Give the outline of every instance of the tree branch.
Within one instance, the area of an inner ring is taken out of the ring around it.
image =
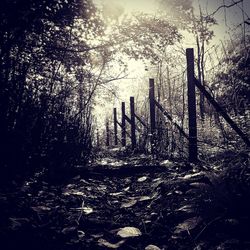
[[[243,0],[239,0],[235,2],[233,2],[233,3],[228,5],[224,4],[218,7],[214,12],[207,16],[209,17],[215,15],[220,9],[225,8],[229,8],[234,6],[242,2],[243,2]]]

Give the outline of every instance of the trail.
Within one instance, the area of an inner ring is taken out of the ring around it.
[[[157,163],[142,155],[129,158],[121,158],[114,155],[89,164],[88,175],[85,168],[78,167],[78,174],[63,184],[57,185],[51,185],[42,179],[42,175],[38,175],[23,186],[21,192],[9,193],[7,201],[1,197],[1,206],[7,219],[1,226],[1,232],[7,227],[7,232],[1,234],[4,238],[5,243],[10,245],[8,249],[15,249],[16,245],[23,246],[28,243],[28,249],[145,249],[216,249],[232,236],[225,231],[225,225],[234,229],[239,229],[240,218],[230,217],[221,211],[223,204],[216,204],[216,208],[211,201],[215,198],[214,189],[215,178],[197,168],[190,169],[184,164],[173,162],[168,160]],[[125,227],[132,227],[139,231],[139,235],[132,235],[137,231],[128,232],[125,238],[119,235],[119,231]],[[240,244],[241,249],[247,249],[250,244],[236,241],[227,244],[235,249]],[[221,238],[216,236],[211,239],[214,228],[225,235]],[[13,209],[5,210],[11,203],[13,201]]]

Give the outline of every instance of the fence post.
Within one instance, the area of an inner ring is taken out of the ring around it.
[[[136,147],[136,132],[135,117],[135,112],[134,97],[130,97],[130,109],[131,119],[130,117],[131,123],[131,139],[132,149],[135,149]]]
[[[110,145],[110,135],[109,126],[109,122],[107,119],[106,124],[106,146],[109,147]]]
[[[151,152],[154,153],[155,145],[155,137],[156,123],[155,106],[155,94],[154,79],[149,79],[149,93],[150,111],[150,121],[151,139]]]
[[[193,48],[190,48],[186,49],[187,68],[187,72],[188,92],[188,107],[189,127],[189,162],[192,163],[196,163],[197,161],[198,148],[197,147],[197,131],[196,110],[196,104],[195,87],[194,66],[194,52]]]
[[[126,117],[125,108],[125,102],[122,102],[122,118],[121,122],[122,128],[121,132],[122,140],[121,139],[122,143],[122,146],[126,146],[126,120],[125,115]]]
[[[114,144],[117,145],[118,145],[117,129],[117,110],[115,107],[113,111],[114,117]]]

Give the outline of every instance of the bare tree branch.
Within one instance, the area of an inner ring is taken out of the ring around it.
[[[243,0],[239,0],[237,1],[235,3],[235,1],[231,4],[228,5],[224,4],[218,7],[214,12],[207,16],[209,17],[215,15],[220,9],[225,8],[229,8],[234,6],[242,2],[243,2]]]

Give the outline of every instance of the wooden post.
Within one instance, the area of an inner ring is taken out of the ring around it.
[[[106,124],[106,146],[109,147],[110,145],[110,135],[109,126],[109,122],[107,119]]]
[[[132,149],[135,149],[136,147],[136,131],[135,116],[134,97],[130,97],[130,112],[131,116],[130,120],[131,124],[131,141]]]
[[[118,141],[117,130],[117,110],[118,109],[114,108],[114,113],[113,111],[114,117],[114,144],[117,145],[118,145]]]
[[[154,83],[154,79],[149,79],[149,93],[150,111],[150,121],[151,139],[151,152],[154,153],[155,145],[155,141],[156,123],[155,106],[155,93],[154,88],[155,90]]]
[[[198,89],[202,92],[209,102],[213,105],[215,109],[227,122],[231,127],[242,139],[246,144],[249,148],[250,146],[250,142],[246,134],[243,133],[243,132],[237,125],[224,110],[215,100],[202,84],[196,79],[195,80],[195,84]]]
[[[121,132],[122,140],[121,139],[122,143],[122,146],[126,146],[126,120],[125,116],[126,118],[125,106],[125,102],[122,102],[122,118],[121,122],[122,128]]]
[[[195,90],[194,63],[194,53],[193,48],[188,48],[187,50],[186,48],[187,68],[187,72],[188,92],[188,107],[189,127],[189,162],[192,163],[196,163],[197,161],[198,150],[197,145],[197,131],[196,110],[196,101]]]

